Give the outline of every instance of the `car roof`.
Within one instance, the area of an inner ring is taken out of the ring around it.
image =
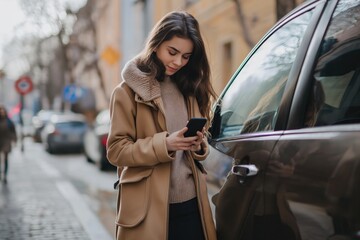
[[[105,109],[101,111],[100,111],[96,118],[96,123],[99,124],[109,124],[110,122],[110,113],[109,109]]]
[[[73,113],[69,114],[64,113],[66,114],[54,114],[51,118],[51,122],[54,123],[71,122],[82,122],[86,123],[85,118],[82,114],[77,114]]]
[[[35,115],[41,119],[48,119],[54,114],[60,114],[61,112],[53,110],[43,110],[45,109],[41,110]]]

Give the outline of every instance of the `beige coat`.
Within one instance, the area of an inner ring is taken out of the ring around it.
[[[114,89],[110,102],[111,125],[108,140],[108,150],[107,155],[110,163],[118,167],[120,178],[116,224],[116,234],[118,240],[163,240],[167,239],[170,175],[171,163],[174,159],[174,155],[169,155],[166,146],[165,139],[168,134],[166,126],[163,103],[160,94],[160,84],[152,77],[146,76],[138,70],[135,63],[131,62],[125,68],[122,75],[124,81]],[[195,165],[194,161],[200,161],[205,159],[208,153],[207,143],[203,142],[204,155],[198,155],[192,152],[186,152],[187,159],[190,163],[195,180],[198,202],[204,228],[206,240],[216,240],[216,234],[210,206],[208,199],[205,175]],[[187,102],[189,117],[199,117],[200,113],[195,98],[189,98]]]

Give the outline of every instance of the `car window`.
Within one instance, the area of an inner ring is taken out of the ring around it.
[[[360,33],[360,6],[357,0],[341,0],[338,4],[334,12],[321,46],[316,66],[313,75],[314,83],[312,92],[308,106],[305,122],[305,126],[317,126],[341,124],[360,123]]]
[[[57,122],[56,127],[64,130],[73,130],[75,128],[83,128],[85,127],[85,123],[81,122],[71,121],[70,122],[66,122],[58,123]]]
[[[219,137],[224,137],[237,135],[245,133],[265,131],[270,131],[274,129],[277,116],[277,111],[282,97],[289,73],[296,56],[297,51],[300,45],[313,12],[313,9],[298,16],[279,28],[260,46],[243,67],[233,81],[221,101],[221,123]]]

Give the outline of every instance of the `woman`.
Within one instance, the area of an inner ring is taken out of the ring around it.
[[[4,183],[7,183],[8,161],[8,154],[9,154],[11,150],[12,145],[11,147],[12,142],[16,142],[17,138],[15,127],[14,123],[9,119],[6,109],[3,105],[0,105],[0,179],[2,179]],[[4,164],[4,168],[2,168],[3,162]]]
[[[116,223],[116,237],[123,240],[142,239],[152,240],[179,239],[210,240],[217,238],[208,199],[204,171],[199,161],[204,160],[208,153],[206,131],[209,126],[209,120],[202,132],[198,131],[195,137],[184,137],[187,121],[193,117],[205,117],[210,120],[211,99],[216,96],[210,82],[210,71],[204,45],[197,20],[189,13],[178,11],[169,13],[158,22],[150,34],[143,52],[127,63],[122,72],[122,81],[113,91],[110,105],[111,123],[107,146],[107,155],[110,163],[118,167],[119,183],[118,209]]]

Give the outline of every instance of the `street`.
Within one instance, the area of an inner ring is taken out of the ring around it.
[[[8,184],[0,184],[0,239],[83,239],[112,239],[114,228],[116,191],[112,187],[116,177],[116,172],[100,172],[95,165],[87,163],[84,156],[80,154],[51,155],[44,151],[41,144],[33,142],[31,138],[26,138],[24,142],[24,153],[20,149],[20,143],[15,147],[9,157]]]
[[[114,234],[114,225],[116,206],[116,199],[117,191],[113,189],[113,184],[116,179],[116,171],[99,171],[98,167],[87,162],[83,154],[64,154],[52,155],[44,151],[42,144],[33,142],[32,138],[28,137],[23,141],[24,152],[22,152],[20,141],[9,156],[8,184],[0,183],[0,240],[55,239],[77,239],[110,240]],[[209,185],[209,193],[213,194],[217,189]]]

